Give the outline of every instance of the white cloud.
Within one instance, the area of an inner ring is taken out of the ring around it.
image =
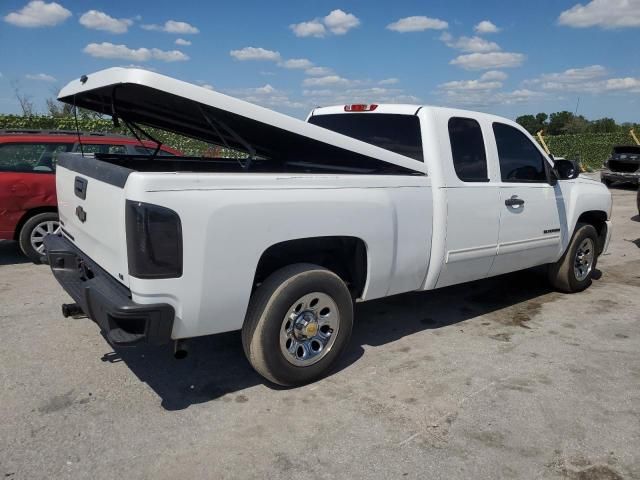
[[[237,50],[231,50],[230,53],[231,56],[240,61],[266,60],[267,61],[279,61],[281,57],[279,52],[275,51],[268,50],[260,47],[247,47]]]
[[[209,90],[214,90],[214,87],[210,84],[204,83],[200,85],[202,87]]]
[[[185,39],[179,38],[175,40],[175,44],[181,46],[189,46],[193,43],[190,41]]]
[[[101,43],[91,43],[86,46],[83,51],[91,56],[99,58],[118,59],[122,59],[137,62],[144,62],[155,59],[167,62],[184,61],[190,59],[187,55],[177,50],[169,51],[165,51],[155,48],[149,49],[144,47],[136,49],[129,48],[125,45],[117,45],[107,42]]]
[[[303,90],[303,95],[311,100],[313,105],[347,104],[352,103],[419,103],[420,99],[418,97],[406,93],[400,89],[392,89],[380,87],[369,87],[367,88],[354,88],[343,90],[319,89]]]
[[[463,36],[456,39],[452,35],[445,31],[440,37],[440,38],[445,44],[451,48],[457,49],[466,52],[471,52],[484,53],[497,51],[501,50],[500,46],[497,43],[489,41],[477,36],[469,37]]]
[[[474,26],[474,31],[478,34],[485,34],[496,33],[500,31],[498,27],[490,21],[484,20]]]
[[[325,76],[329,75],[333,73],[331,69],[327,67],[315,66],[305,70],[305,74],[309,75],[310,76]]]
[[[353,83],[349,80],[344,78],[337,75],[329,75],[321,77],[313,78],[308,78],[303,81],[303,86],[310,87],[335,86],[345,86]]]
[[[20,10],[15,12],[10,13],[4,17],[4,21],[13,25],[20,27],[32,28],[39,27],[54,26],[63,22],[73,14],[70,11],[59,4],[54,2],[49,3],[39,0],[33,0]]]
[[[132,64],[128,64],[126,65],[120,65],[121,68],[128,68],[139,69],[143,69],[156,72],[156,69],[152,67],[147,65]]]
[[[560,86],[574,84],[583,84],[589,81],[606,76],[608,73],[607,69],[601,65],[592,65],[587,67],[569,69],[558,73],[543,74],[537,79],[530,81],[532,83],[537,83],[545,85],[552,88],[556,85]]]
[[[43,73],[39,73],[37,74],[29,74],[25,75],[25,78],[29,80],[43,81],[46,82],[55,82],[56,78],[50,75]]]
[[[186,22],[172,20],[168,20],[162,25],[152,24],[148,24],[142,25],[142,29],[153,31],[162,31],[167,33],[178,34],[195,34],[199,33],[199,29],[193,26]]]
[[[286,93],[279,90],[269,84],[265,84],[264,86],[252,88],[230,90],[225,93],[235,96],[249,102],[268,107],[273,108],[277,110],[285,108],[290,109],[299,109],[303,108],[307,109],[311,107],[308,103],[291,100]]]
[[[451,81],[439,85],[439,89],[447,91],[485,91],[498,89],[502,87],[502,82],[496,81],[491,81],[487,82],[479,80],[463,80],[461,81]]]
[[[327,30],[334,35],[344,35],[350,30],[360,25],[360,20],[353,14],[345,12],[341,9],[337,9],[332,11],[326,16],[322,18],[317,18],[312,20],[289,25],[289,27],[297,37],[314,37],[319,38],[323,37],[327,34]]]
[[[509,105],[525,103],[537,98],[544,97],[543,93],[533,91],[526,89],[519,89],[511,91],[497,91],[493,88],[485,89],[459,89],[451,88],[449,89],[441,89],[439,93],[441,93],[445,104],[461,106],[469,108],[478,108],[487,107],[491,105]]]
[[[489,53],[472,53],[459,56],[449,63],[455,65],[467,70],[481,70],[488,69],[511,68],[520,66],[525,59],[525,55],[519,53],[503,52],[493,52]]]
[[[624,77],[626,78],[615,78],[607,79],[605,85],[605,89],[609,91],[628,91],[636,93],[640,91],[640,78]]]
[[[119,34],[127,32],[129,26],[133,25],[133,21],[125,18],[119,19],[114,18],[103,12],[95,10],[89,10],[82,15],[79,20],[79,23],[85,27],[91,29],[106,31],[117,34]]]
[[[344,35],[351,29],[360,25],[360,21],[354,14],[347,13],[340,9],[337,9],[330,12],[324,19],[325,26],[335,35]]]
[[[151,49],[152,58],[167,62],[185,61],[190,60],[188,56],[182,52],[178,50],[165,51],[155,48]]]
[[[391,85],[399,83],[399,79],[397,78],[389,78],[381,80],[377,83],[380,85]]]
[[[297,37],[318,37],[316,38],[324,37],[326,33],[326,30],[323,23],[318,20],[313,20],[311,21],[298,23],[296,24],[291,24],[289,27],[294,33]]]
[[[609,73],[605,67],[600,65],[592,65],[587,67],[567,69],[563,72],[544,74],[534,79],[525,82],[526,85],[536,86],[546,91],[567,92],[578,92],[597,93],[622,91],[633,92],[640,92],[640,79],[632,77],[612,78],[606,78]]]
[[[448,22],[435,18],[431,18],[424,16],[412,16],[408,17],[402,18],[386,26],[387,29],[403,33],[428,30],[442,30],[448,28]]]
[[[493,70],[485,72],[482,76],[481,74],[480,80],[485,81],[491,81],[493,80],[502,81],[507,80],[508,76],[505,72],[494,70]]]
[[[576,28],[583,28],[596,26],[607,29],[635,27],[640,27],[640,0],[592,0],[587,5],[577,4],[569,9],[562,12],[558,19],[558,24]]]
[[[298,59],[290,59],[284,61],[279,65],[287,69],[309,69],[313,67],[313,63],[309,60],[304,58]]]

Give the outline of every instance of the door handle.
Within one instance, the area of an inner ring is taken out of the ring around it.
[[[505,205],[509,207],[518,207],[524,205],[525,201],[522,199],[516,197],[518,196],[514,196],[510,198],[505,200]]]

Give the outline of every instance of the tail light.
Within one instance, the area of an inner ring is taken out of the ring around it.
[[[344,110],[346,112],[358,112],[373,111],[379,106],[376,104],[352,104],[348,105],[345,105]]]
[[[129,274],[134,277],[147,279],[170,278],[176,278],[182,275],[183,257],[181,222],[177,213],[167,208],[141,202],[127,201],[125,218],[128,261]]]

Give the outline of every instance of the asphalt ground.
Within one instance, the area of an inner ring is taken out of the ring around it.
[[[170,347],[112,350],[91,321],[62,319],[59,304],[70,301],[45,265],[33,265],[20,256],[15,243],[0,241],[0,479],[163,479],[244,478],[453,479],[537,478],[602,479],[640,478],[640,218],[635,206],[635,190],[614,187],[614,231],[609,253],[600,257],[593,285],[585,292],[567,296],[550,290],[541,271],[532,270],[430,292],[407,294],[357,305],[355,330],[348,352],[329,378],[295,390],[276,388],[254,373],[244,357],[238,332],[193,340],[188,359],[175,361]]]

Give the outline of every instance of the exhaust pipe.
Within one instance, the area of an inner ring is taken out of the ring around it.
[[[81,307],[76,302],[71,304],[62,304],[62,315],[66,318],[71,317],[86,316]]]
[[[174,358],[180,360],[185,359],[188,355],[188,346],[185,340],[176,340],[174,344]]]

